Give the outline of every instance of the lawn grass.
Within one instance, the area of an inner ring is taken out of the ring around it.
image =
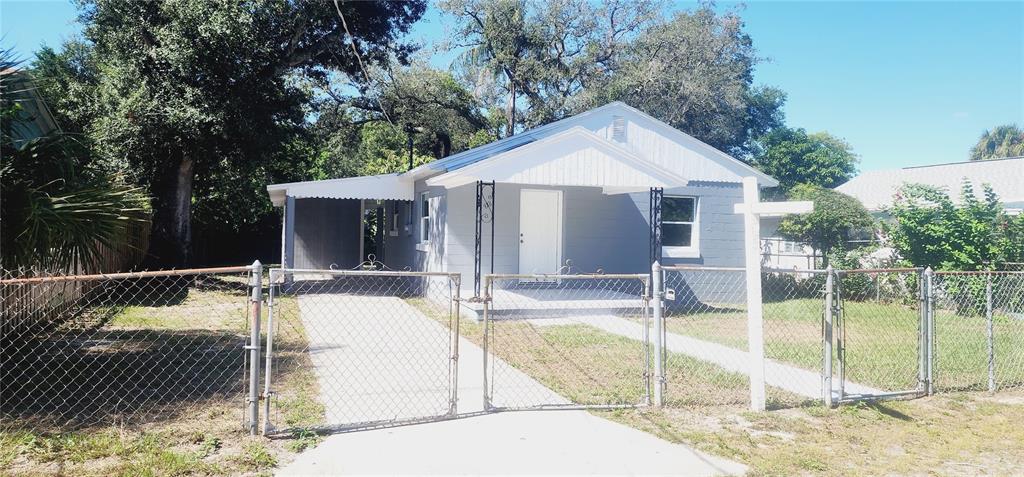
[[[108,361],[96,361],[95,370],[85,360],[74,369],[83,379],[107,376],[113,386],[152,381],[146,388],[161,386],[165,393],[176,391],[174,402],[134,400],[134,414],[117,415],[89,414],[89,419],[68,427],[51,418],[22,420],[33,413],[48,416],[71,412],[94,412],[92,407],[80,408],[69,402],[37,400],[45,404],[25,410],[15,418],[5,418],[0,430],[0,475],[88,475],[105,476],[186,475],[252,475],[265,473],[297,452],[316,444],[318,437],[304,434],[293,440],[274,440],[250,436],[242,429],[244,402],[241,338],[245,336],[247,299],[246,289],[227,285],[189,288],[187,295],[173,302],[136,303],[106,310],[99,327],[74,334],[97,344],[85,349],[85,356],[109,357]],[[308,365],[308,355],[292,351],[305,348],[303,333],[292,333],[278,340],[282,366],[275,370],[275,383],[284,419],[291,426],[308,426],[322,420],[323,410],[316,400],[317,387]],[[294,307],[294,299],[283,299],[283,308]],[[159,353],[165,360],[149,359],[151,350]],[[282,313],[284,324],[289,325],[287,313]],[[195,380],[180,380],[187,375]],[[207,358],[192,359],[198,354]]]
[[[915,400],[852,405],[829,409],[819,406],[802,407],[761,413],[737,411],[726,408],[696,410],[683,408],[619,410],[598,412],[602,416],[648,432],[670,441],[690,445],[704,451],[747,464],[751,475],[908,475],[929,474],[952,475],[1018,475],[1024,472],[1024,428],[1018,424],[1024,420],[1024,393],[1018,390],[989,395],[980,393],[939,395]]]
[[[869,301],[845,301],[844,306],[846,325],[846,380],[886,390],[904,390],[917,388],[919,353],[919,313],[917,307]],[[934,376],[937,388],[947,390],[985,389],[987,381],[987,337],[985,317],[956,315],[953,311],[940,309],[935,312],[935,351]],[[794,299],[764,304],[766,357],[814,371],[821,369],[823,349],[821,344],[823,303],[818,299]],[[666,317],[666,329],[671,332],[746,350],[746,312],[743,306],[711,306],[692,313],[673,311]],[[994,318],[994,344],[996,349],[997,381],[1005,386],[1018,386],[1024,383],[1024,321],[998,313]]]

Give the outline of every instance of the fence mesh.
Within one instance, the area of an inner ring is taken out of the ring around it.
[[[936,392],[991,390],[1020,387],[1024,386],[1024,273],[1000,272],[936,272],[932,282],[932,320],[934,324],[934,384]]]
[[[647,275],[580,275],[522,276],[486,276],[486,289],[489,300],[486,319],[486,352],[490,354],[487,369],[489,402],[493,407],[514,409],[567,406],[606,406],[635,405],[649,402],[649,363],[648,356],[649,328],[646,297]]]
[[[875,396],[890,393],[922,391],[922,316],[923,270],[895,270],[836,271],[836,293],[838,301],[837,346],[844,396]]]
[[[271,274],[272,342],[267,346],[272,352],[270,429],[285,430],[301,428],[347,429],[390,425],[433,419],[451,414],[454,410],[455,369],[453,332],[455,299],[459,284],[457,275],[406,272],[346,271],[304,271],[272,270]]]
[[[248,317],[249,272],[245,267],[214,272],[178,271],[104,276],[74,276],[0,280],[0,414],[5,422],[34,427],[66,429],[96,425],[131,425],[200,413],[209,416],[217,408],[241,421],[243,415]]]

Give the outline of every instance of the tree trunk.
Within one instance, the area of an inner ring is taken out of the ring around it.
[[[151,269],[176,267],[177,268],[188,267],[191,263],[191,201],[195,168],[193,159],[183,156],[177,164],[166,168],[162,175],[154,180],[151,190],[154,210],[153,221],[146,267]]]
[[[507,126],[506,137],[514,136],[515,132],[516,108],[516,89],[514,77],[515,75],[511,72],[506,71],[507,76],[509,83],[508,90],[509,88],[509,93],[507,117]]]

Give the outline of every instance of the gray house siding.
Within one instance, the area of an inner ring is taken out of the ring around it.
[[[288,246],[293,248],[293,267],[298,268],[321,269],[329,268],[333,265],[338,268],[352,268],[359,264],[359,251],[362,238],[361,230],[360,201],[352,199],[295,199],[293,244]]]
[[[572,260],[573,271],[592,272],[600,269],[608,273],[643,273],[649,270],[649,246],[648,193],[604,195],[599,188],[569,187],[562,188],[498,184],[495,193],[494,272],[499,273],[519,273],[519,194],[522,189],[562,189],[564,210],[562,260]],[[743,266],[743,219],[733,212],[733,205],[743,199],[740,186],[711,184],[675,189],[665,192],[669,195],[699,196],[700,258],[664,258],[665,265]],[[446,271],[463,273],[465,283],[472,280],[475,236],[475,184],[448,190],[443,202],[446,225],[443,229],[443,262]],[[490,271],[490,225],[485,224],[482,241],[484,273]]]
[[[407,268],[411,270],[419,270],[415,248],[416,238],[414,201],[384,201],[384,207],[387,219],[384,242],[384,255],[379,259],[387,266],[396,270],[402,270]],[[399,217],[396,235],[392,235],[391,222],[393,210],[397,209]]]

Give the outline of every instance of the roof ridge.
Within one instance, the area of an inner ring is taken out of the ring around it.
[[[997,158],[991,159],[962,161],[938,164],[932,164],[913,166],[908,166],[900,168],[899,170],[919,169],[924,168],[947,166],[966,164],[987,163],[1012,160],[1020,160],[1024,159],[1024,156],[1012,156],[1010,157]]]

